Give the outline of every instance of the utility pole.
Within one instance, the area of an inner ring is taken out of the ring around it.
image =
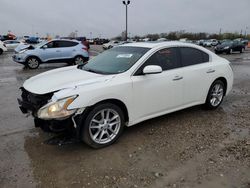
[[[124,6],[125,4],[126,10],[126,26],[125,37],[125,41],[127,41],[128,33],[128,5],[130,4],[130,0],[126,0],[128,1],[123,1]]]

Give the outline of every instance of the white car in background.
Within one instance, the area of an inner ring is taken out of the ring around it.
[[[211,40],[207,40],[203,42],[203,46],[206,47],[210,47],[218,45],[218,40],[214,39],[209,39]]]
[[[4,41],[4,42],[8,50],[13,50],[18,46],[21,44],[23,44],[23,43],[17,40],[8,40]]]
[[[119,41],[110,41],[110,42],[103,44],[103,48],[104,50],[112,48],[119,45]]]
[[[4,52],[8,51],[7,50],[6,46],[1,40],[0,43],[0,55]]]
[[[160,38],[156,40],[159,42],[168,41],[166,38]]]
[[[73,130],[77,138],[94,148],[99,148],[107,146],[115,142],[121,134],[125,126],[131,126],[143,121],[186,108],[197,105],[203,104],[209,109],[215,109],[220,106],[224,97],[229,93],[232,88],[233,82],[233,72],[227,60],[202,47],[193,44],[177,42],[171,42],[149,43],[132,43],[118,46],[104,52],[92,59],[86,64],[57,69],[43,73],[26,80],[21,88],[22,92],[21,98],[18,99],[21,111],[24,113],[30,113],[34,116],[35,122],[35,126],[41,128],[46,131],[58,132],[64,130]]]

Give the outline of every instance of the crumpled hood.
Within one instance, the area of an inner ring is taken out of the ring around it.
[[[89,72],[82,70],[77,68],[77,66],[71,66],[69,67],[61,68],[45,72],[33,77],[32,77],[24,82],[23,87],[28,91],[35,94],[44,94],[56,91],[63,89],[72,88],[79,86],[81,86],[104,82],[115,76],[113,75],[102,75]]]
[[[21,51],[22,50],[30,48],[31,45],[29,44],[22,44],[18,45],[15,49],[16,54],[17,53]],[[34,48],[34,47],[33,46],[33,48]]]

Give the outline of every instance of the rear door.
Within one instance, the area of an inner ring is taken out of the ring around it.
[[[78,46],[78,43],[73,41],[58,41],[60,49],[59,49],[61,53],[59,54],[61,55],[60,58],[63,59],[68,59],[75,58],[73,57],[75,52],[76,52],[76,49],[74,48],[77,44]]]
[[[205,99],[207,95],[207,91],[211,84],[213,80],[215,72],[216,72],[215,68],[209,59],[209,55],[206,53],[202,51],[195,48],[187,47],[182,47],[180,48],[182,67],[183,65],[183,78],[184,82],[183,93],[183,99],[184,105],[189,105],[199,103]]]
[[[238,41],[234,41],[233,44],[233,50],[236,51],[241,51],[242,47],[242,43]]]

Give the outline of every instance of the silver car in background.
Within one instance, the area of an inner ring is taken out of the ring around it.
[[[31,69],[35,69],[38,68],[41,63],[51,63],[66,62],[73,65],[80,64],[84,63],[84,62],[88,61],[89,57],[89,55],[87,47],[85,46],[80,42],[75,40],[55,39],[54,40],[48,41],[43,42],[36,45],[29,45],[24,47],[26,48],[16,51],[15,49],[16,53],[12,57],[15,62],[20,63]]]

